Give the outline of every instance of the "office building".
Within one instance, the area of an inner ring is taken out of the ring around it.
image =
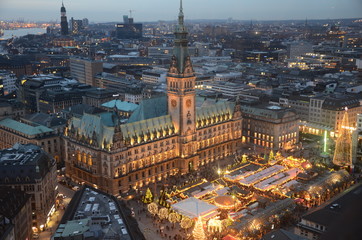
[[[128,18],[128,16],[125,16],[124,19],[124,23],[118,24],[116,24],[116,37],[119,39],[138,39],[142,38],[143,30],[143,25],[140,23],[134,23],[133,18]]]
[[[17,90],[16,89],[15,83],[17,78],[15,74],[9,71],[5,70],[0,70],[0,81],[3,86],[3,88],[0,88],[0,95],[7,95],[10,93],[12,93]]]
[[[71,34],[76,35],[80,33],[83,29],[84,28],[83,25],[83,20],[76,20],[72,17],[69,21],[70,29]]]
[[[308,42],[298,41],[300,42],[291,42],[287,44],[287,58],[290,59],[294,59],[297,57],[307,53],[312,53],[313,51],[313,44],[312,44]]]
[[[88,89],[83,96],[83,104],[87,104],[96,107],[101,107],[102,104],[106,102],[110,101],[114,99],[117,99],[119,95],[117,90],[113,89],[97,88],[90,88],[92,89]]]
[[[71,76],[79,82],[82,83],[96,87],[95,75],[99,73],[103,72],[103,63],[99,61],[92,60],[87,58],[77,57],[71,57],[70,60],[70,66]]]
[[[155,69],[153,70],[149,70],[143,71],[142,76],[142,80],[144,83],[151,84],[158,84],[165,83],[166,81],[166,69],[165,71],[160,69],[155,70]]]
[[[0,151],[0,170],[2,173],[0,176],[0,186],[7,186],[25,192],[31,196],[31,200],[32,222],[32,226],[41,230],[47,222],[49,216],[55,211],[55,203],[57,179],[56,174],[56,165],[55,160],[38,146],[31,144],[22,145],[17,143],[10,148],[6,149]]]
[[[0,104],[0,119],[9,118],[18,118],[24,116],[26,111],[24,106],[21,102],[9,100],[7,101],[1,101]]]
[[[50,74],[44,75],[46,74],[40,74],[42,75],[25,76],[18,81],[17,84],[18,89],[17,92],[19,101],[21,101],[30,112],[40,112],[40,99],[45,91],[50,90],[57,90],[62,88],[62,85],[66,85],[70,82],[62,77],[56,76]]]
[[[299,119],[295,111],[290,109],[272,105],[263,105],[249,106],[246,105],[242,106],[243,126],[243,142],[247,143],[262,149],[266,149],[266,154],[271,150],[285,150],[292,149],[299,141]]]
[[[10,71],[16,75],[16,77],[20,77],[26,75],[31,75],[33,74],[32,65],[30,61],[27,56],[23,55],[15,55],[11,56],[5,55],[0,55],[0,69]]]
[[[337,93],[335,94],[327,94],[308,96],[295,95],[285,98],[280,98],[279,101],[281,106],[285,107],[289,107],[296,110],[300,118],[303,122],[301,124],[301,131],[317,135],[323,135],[326,130],[329,136],[330,135],[334,137],[340,127],[345,110],[348,109],[348,126],[356,128],[357,114],[362,112],[362,107],[358,98],[358,97],[352,94],[341,94]]]
[[[55,130],[39,124],[35,124],[31,125],[14,120],[9,118],[6,118],[0,121],[0,149],[9,148],[17,143],[24,144],[33,144],[39,146],[56,160],[57,163],[61,163],[63,154],[62,153],[60,135],[57,130]]]
[[[222,81],[212,81],[204,83],[203,88],[209,91],[222,94],[225,97],[237,97],[243,91],[250,88],[251,87],[243,84],[239,84],[230,82]]]

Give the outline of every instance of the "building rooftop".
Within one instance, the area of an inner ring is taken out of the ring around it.
[[[91,88],[86,91],[85,90],[85,95],[89,97],[97,98],[112,97],[112,96],[117,94],[119,92],[117,91],[112,89],[98,88]]]
[[[294,110],[268,104],[259,104],[261,105],[253,106],[249,106],[245,105],[241,106],[242,112],[245,114],[249,114],[257,116],[268,119],[278,120],[283,118],[289,114],[290,116],[291,114],[296,115],[295,111],[294,113]]]
[[[34,136],[40,134],[49,133],[53,132],[53,129],[51,129],[45,126],[40,125],[38,126],[33,126],[23,123],[19,122],[9,118],[7,118],[0,121],[0,127],[4,127],[12,130],[13,131],[22,133],[29,136]]]
[[[326,227],[327,231],[325,235],[322,239],[360,239],[360,234],[359,233],[362,226],[360,220],[362,217],[362,207],[360,203],[362,196],[362,182],[352,187],[311,211],[302,217],[302,219],[313,222]],[[351,238],[347,236],[353,236]]]
[[[67,109],[63,110],[64,113],[67,113],[71,115],[80,117],[81,116],[85,113],[92,114],[97,114],[103,112],[105,112],[105,110],[92,106],[91,106],[87,104],[79,104],[72,106]]]
[[[323,109],[334,110],[344,110],[346,106],[350,108],[359,106],[360,104],[358,97],[354,96],[338,94],[334,94],[327,97],[325,99],[322,106]]]
[[[312,211],[303,216],[303,219],[317,223],[327,227],[332,223],[338,218],[339,218],[341,214],[349,208],[350,208],[350,202],[353,202],[354,199],[362,199],[362,184],[359,184],[347,190],[346,191],[334,198],[318,207]]]
[[[132,240],[144,240],[145,238],[139,229],[136,221],[132,222],[127,214],[127,210],[125,206],[120,205],[119,201],[115,197],[88,186],[84,186],[80,191],[76,192],[65,212],[63,217],[52,239],[56,240],[61,239],[70,239],[77,236],[86,239],[90,238],[95,239],[109,239]]]
[[[167,97],[165,96],[159,96],[161,97],[157,97],[143,100],[138,107],[131,116],[128,121],[130,123],[145,120],[152,118],[154,118],[166,115],[168,110],[167,109]]]
[[[53,159],[45,152],[38,146],[31,144],[22,145],[17,143],[12,148],[6,149],[0,151],[0,168],[2,172],[0,176],[0,184],[5,183],[12,183],[27,182],[32,183],[37,181],[45,176],[55,164],[55,160]]]
[[[127,112],[131,112],[135,111],[138,106],[137,104],[132,103],[119,100],[114,100],[107,102],[103,104],[102,103],[102,108],[103,107],[111,109],[117,108],[118,111]]]
[[[31,114],[24,117],[23,120],[38,124],[45,126],[52,127],[61,126],[66,124],[66,119],[56,115],[47,114],[43,113],[33,113],[35,114]]]
[[[261,240],[307,240],[307,238],[304,238],[293,233],[285,230],[283,229],[279,229],[266,234],[266,236],[265,234]]]

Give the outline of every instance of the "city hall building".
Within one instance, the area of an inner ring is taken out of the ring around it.
[[[242,124],[240,104],[223,100],[212,100],[196,97],[195,90],[195,75],[188,51],[187,32],[184,25],[184,16],[181,6],[175,34],[174,51],[167,77],[167,96],[144,100],[124,124],[116,112],[107,112],[96,114],[84,114],[80,116],[71,118],[65,132],[66,175],[74,181],[81,182],[92,185],[111,194],[117,195],[130,189],[146,186],[150,183],[167,179],[168,175],[185,174],[211,162],[218,161],[229,155],[236,153],[241,144]]]

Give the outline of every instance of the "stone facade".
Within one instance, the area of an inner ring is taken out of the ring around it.
[[[299,119],[295,111],[277,106],[263,105],[257,106],[243,106],[242,110],[243,118],[243,141],[252,145],[268,150],[285,150],[293,148],[299,141]]]
[[[220,160],[229,155],[236,153],[241,143],[241,128],[242,124],[240,106],[233,102],[198,99],[195,95],[195,77],[187,46],[187,32],[183,24],[183,14],[181,9],[179,17],[179,23],[176,29],[174,54],[170,68],[167,75],[167,97],[162,97],[144,100],[131,116],[126,124],[120,124],[116,113],[109,112],[96,115],[85,114],[81,117],[72,117],[65,132],[66,175],[74,181],[83,182],[96,186],[106,192],[117,195],[130,189],[143,187],[150,183],[167,179],[169,175],[184,174],[198,169],[201,165]]]

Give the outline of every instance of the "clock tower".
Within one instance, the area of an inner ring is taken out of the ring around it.
[[[184,25],[184,17],[182,5],[182,0],[180,0],[180,10],[178,18],[178,25],[176,26],[173,55],[167,77],[168,114],[170,114],[175,127],[175,131],[180,135],[179,146],[181,159],[181,172],[187,172],[197,168],[196,144],[196,128],[195,89],[195,80],[196,78],[188,51],[188,43],[187,36],[188,34]]]

